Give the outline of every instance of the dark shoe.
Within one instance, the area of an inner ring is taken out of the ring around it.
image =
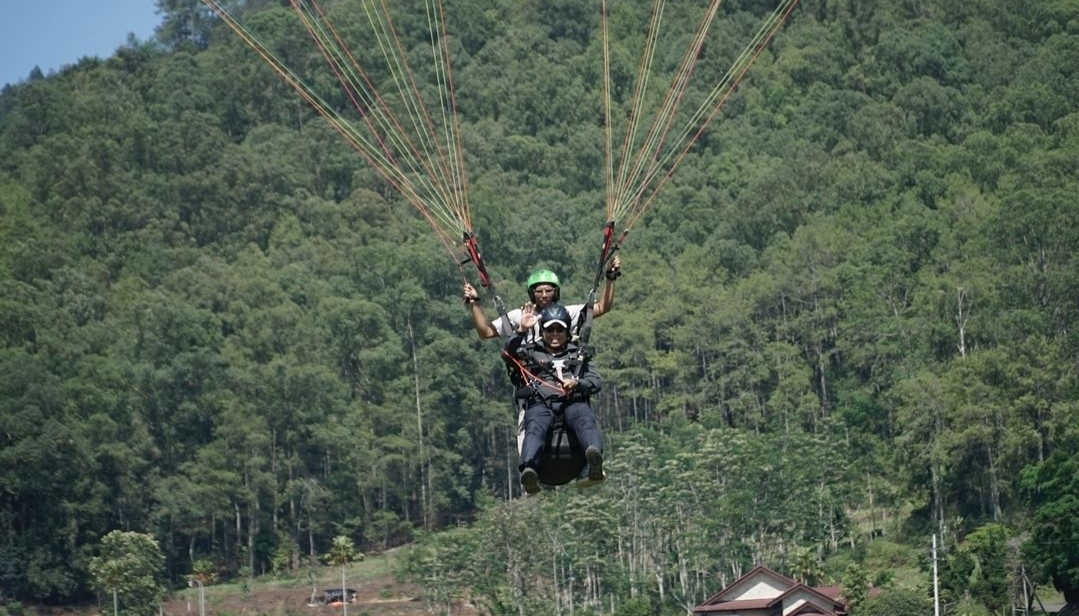
[[[586,452],[585,456],[588,464],[588,480],[591,482],[598,482],[603,481],[605,477],[602,466],[603,464],[603,456],[599,449],[595,447],[589,447]]]
[[[539,483],[538,475],[535,469],[529,467],[524,469],[521,473],[521,484],[526,494],[531,495],[538,494],[541,490]]]

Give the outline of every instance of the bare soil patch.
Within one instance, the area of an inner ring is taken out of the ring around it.
[[[310,585],[297,581],[263,585],[253,583],[249,602],[245,602],[243,594],[237,586],[206,588],[206,614],[216,616],[290,616],[294,615],[315,616],[340,616],[344,610],[341,606],[323,605],[308,605],[313,591]],[[419,589],[414,585],[397,583],[391,574],[383,574],[371,578],[347,580],[348,587],[357,590],[357,601],[347,605],[348,616],[415,616],[431,614],[425,602],[419,599]],[[164,604],[163,611],[166,616],[199,616],[197,589],[191,589],[178,594]],[[328,576],[319,580],[317,596],[323,588],[340,587],[340,579],[335,585]]]
[[[206,616],[340,616],[347,610],[348,616],[417,616],[430,614],[427,604],[422,598],[419,586],[398,581],[393,573],[396,549],[385,553],[367,556],[363,560],[347,565],[345,573],[345,586],[357,592],[356,601],[345,608],[339,605],[310,604],[313,592],[317,599],[324,589],[341,588],[341,569],[337,567],[322,567],[317,572],[314,587],[303,574],[287,579],[273,579],[268,576],[255,580],[251,586],[249,601],[244,601],[244,594],[238,584],[206,587]],[[197,589],[188,589],[171,598],[163,607],[165,616],[199,616]]]
[[[237,582],[205,586],[205,616],[344,616],[345,608],[339,605],[310,605],[313,587],[302,574],[287,578],[260,577],[253,580],[247,597]],[[394,556],[392,552],[374,555],[346,567],[346,586],[357,591],[356,601],[347,605],[347,616],[426,616],[433,613],[421,596],[421,589],[417,585],[398,581],[393,573]],[[112,602],[104,599],[102,605],[64,606],[45,606],[25,605],[27,616],[112,616]],[[173,593],[161,606],[161,616],[200,616],[198,588],[186,588]],[[321,567],[317,573],[314,587],[316,598],[324,589],[341,588],[341,570],[337,567]],[[454,616],[474,616],[478,613],[471,605],[461,604],[453,609]]]

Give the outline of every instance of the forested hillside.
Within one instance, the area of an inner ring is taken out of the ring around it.
[[[1016,570],[1079,601],[1079,244],[1079,8],[1070,1],[984,0],[804,0],[625,241],[614,310],[597,321],[592,341],[606,386],[597,404],[609,446],[605,486],[519,499],[514,421],[497,341],[479,342],[461,302],[462,273],[415,210],[199,1],[158,0],[163,22],[155,38],[0,90],[0,599],[57,604],[85,599],[98,590],[88,571],[105,535],[116,529],[153,535],[165,555],[165,580],[177,586],[204,561],[222,578],[298,572],[305,557],[325,554],[339,535],[366,552],[416,542],[407,571],[440,606],[465,596],[492,613],[680,614],[758,563],[815,583],[923,588],[928,578],[904,579],[897,570],[928,571],[930,536],[938,533],[943,593],[983,613],[1000,613],[1018,593]],[[562,276],[564,299],[584,299],[604,221],[604,105],[600,1],[585,0],[446,0],[456,96],[476,231],[501,291],[512,306],[523,300],[527,272],[549,266]],[[688,97],[700,97],[776,3],[758,0],[724,0]],[[651,2],[626,2],[608,32],[616,111],[628,105]],[[321,61],[285,3],[248,0],[236,12],[298,67]],[[423,1],[393,0],[394,23],[430,89]],[[677,64],[701,2],[672,2],[656,62],[662,72]],[[360,10],[358,0],[325,1],[344,26]],[[361,56],[369,40],[348,43]]]

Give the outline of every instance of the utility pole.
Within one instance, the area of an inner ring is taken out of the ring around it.
[[[1025,597],[1028,587],[1030,591],[1030,598],[1037,603],[1043,613],[1048,613],[1044,605],[1038,596],[1034,585],[1029,580],[1025,571],[1025,565],[1021,565],[1021,569],[1024,587],[1024,595]],[[1025,613],[1029,613],[1030,609],[1033,606],[1028,602]]]
[[[933,588],[934,616],[940,616],[939,592],[937,558],[937,547],[936,536],[935,532],[932,536],[932,550],[931,554],[932,562]]]
[[[1025,572],[1025,567],[1022,563],[1020,566],[1021,582],[1023,598],[1023,614],[1025,615],[1029,614],[1031,603],[1031,601],[1027,591],[1028,590],[1027,579]]]
[[[345,570],[345,566],[343,563],[341,569],[342,581],[341,588],[342,610],[343,616],[347,616],[348,612],[349,594],[346,588]]]

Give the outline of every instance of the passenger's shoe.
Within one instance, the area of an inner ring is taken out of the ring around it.
[[[579,489],[583,489],[599,485],[606,479],[606,474],[604,471],[603,477],[597,481],[590,479],[586,473],[575,481],[574,486]]]
[[[586,460],[588,464],[588,481],[594,483],[602,482],[605,478],[605,474],[602,467],[603,463],[603,458],[602,454],[598,448],[593,446],[588,448],[585,454]]]
[[[528,467],[521,471],[520,482],[527,495],[534,495],[540,492],[541,490],[539,483],[538,475],[535,469]]]

